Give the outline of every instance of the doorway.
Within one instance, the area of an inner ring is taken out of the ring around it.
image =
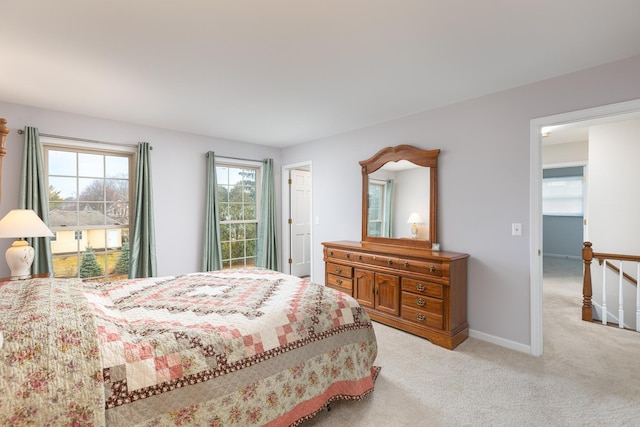
[[[308,277],[313,281],[312,275],[312,199],[311,195],[312,185],[311,162],[304,162],[295,164],[283,166],[283,244],[284,272],[297,277]]]
[[[542,195],[542,173],[543,169],[542,154],[542,134],[543,128],[577,123],[592,120],[598,120],[603,123],[609,120],[613,120],[615,116],[640,112],[640,100],[635,100],[550,116],[531,120],[530,133],[530,216],[531,220],[530,251],[530,276],[531,324],[531,344],[530,353],[535,356],[543,356],[543,285],[543,262],[542,258],[543,240]]]

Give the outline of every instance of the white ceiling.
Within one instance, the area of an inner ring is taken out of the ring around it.
[[[180,1],[116,0],[99,2],[83,0],[2,0],[0,8],[0,100],[139,124],[273,146],[285,146],[321,138],[517,86],[640,54],[640,0],[315,0],[184,0]]]

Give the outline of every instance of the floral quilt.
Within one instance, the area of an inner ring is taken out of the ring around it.
[[[49,295],[36,298],[62,299],[65,294],[71,302],[58,302],[59,310],[44,309],[43,304],[29,303],[21,317],[28,318],[35,313],[46,327],[56,329],[51,319],[60,317],[57,329],[41,333],[38,340],[31,329],[45,328],[33,320],[30,327],[14,326],[14,315],[0,315],[5,342],[0,354],[0,424],[6,420],[9,425],[202,426],[295,425],[311,417],[333,399],[359,399],[373,390],[374,362],[377,352],[374,330],[366,313],[350,296],[305,280],[263,269],[224,270],[163,278],[135,279],[99,284],[71,280],[37,279],[22,283],[22,286],[0,285],[0,307],[9,311],[49,288]],[[55,341],[54,351],[39,355],[39,361],[30,355],[40,340]],[[34,366],[26,371],[16,364],[19,358]],[[62,404],[62,388],[69,399]],[[67,305],[72,313],[61,315]],[[37,399],[19,397],[28,393]],[[66,367],[70,361],[81,366]],[[71,415],[81,420],[72,423]],[[68,361],[64,356],[73,353]]]

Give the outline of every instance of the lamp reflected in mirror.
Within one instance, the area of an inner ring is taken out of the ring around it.
[[[415,240],[418,236],[419,229],[417,224],[421,224],[424,223],[424,222],[419,214],[413,211],[407,221],[407,223],[411,224],[411,237]]]

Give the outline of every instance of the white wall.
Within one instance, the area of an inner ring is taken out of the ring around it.
[[[588,141],[580,141],[575,142],[547,145],[543,145],[542,158],[542,162],[544,166],[551,166],[555,164],[564,164],[569,163],[574,164],[582,162],[586,163],[588,159]]]
[[[360,241],[361,185],[359,161],[368,158],[383,147],[409,143],[425,149],[442,149],[439,159],[439,223],[438,240],[446,250],[469,253],[468,318],[471,329],[485,336],[496,337],[506,343],[527,346],[531,343],[530,307],[529,218],[530,121],[535,118],[640,98],[640,55],[626,60],[490,95],[310,143],[294,146],[283,150],[283,163],[313,160],[313,215],[321,220],[313,229],[314,277],[318,280],[324,276],[321,242],[347,239]],[[512,222],[523,223],[523,237],[511,237]]]
[[[590,161],[588,167],[589,181],[587,202],[588,206],[589,239],[593,244],[593,250],[597,252],[640,255],[640,223],[637,218],[640,207],[640,192],[637,185],[640,181],[640,169],[637,164],[640,157],[640,120],[635,120],[590,127],[589,138],[589,155]],[[608,311],[618,316],[618,276],[611,271],[607,278],[608,295],[607,299]],[[626,306],[625,315],[625,323],[635,328],[635,287],[627,284],[625,295]],[[597,304],[602,304],[602,283],[600,266],[592,262],[593,301]],[[636,263],[626,262],[624,268],[631,276],[636,277]]]
[[[4,117],[11,131],[7,138],[6,147],[7,152],[3,165],[2,198],[0,206],[0,217],[4,216],[8,211],[17,207],[24,137],[16,132],[26,126],[38,127],[40,133],[59,135],[118,143],[135,144],[140,141],[147,141],[154,147],[151,154],[154,193],[158,272],[160,276],[192,272],[201,270],[202,242],[206,180],[206,152],[214,150],[217,156],[233,156],[259,160],[269,157],[274,158],[275,188],[280,189],[280,150],[261,146],[105,120],[0,102],[0,117]],[[0,239],[0,253],[4,253],[11,243],[11,239]],[[0,278],[11,274],[4,260],[0,265]],[[280,212],[280,193],[276,204]]]

